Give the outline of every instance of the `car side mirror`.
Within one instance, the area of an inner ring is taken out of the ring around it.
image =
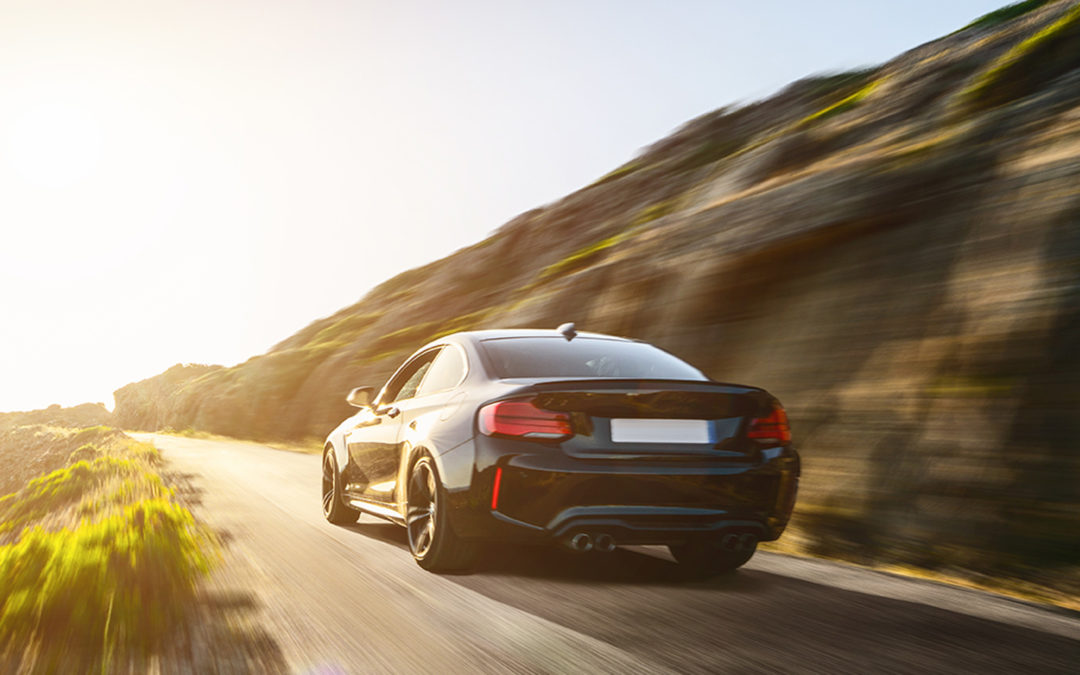
[[[358,387],[351,390],[346,399],[349,404],[355,407],[361,408],[370,407],[374,391],[373,387],[368,386],[366,387]]]

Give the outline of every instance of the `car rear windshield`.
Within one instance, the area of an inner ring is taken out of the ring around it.
[[[708,380],[700,371],[667,352],[645,343],[596,338],[579,337],[569,342],[561,336],[547,337],[530,337],[483,339],[482,345],[499,378],[538,378],[543,377]]]

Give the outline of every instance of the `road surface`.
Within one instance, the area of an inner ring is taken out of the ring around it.
[[[675,564],[663,549],[637,547],[608,554],[576,555],[556,549],[493,548],[476,573],[443,577],[423,571],[411,560],[402,529],[366,515],[351,527],[334,527],[323,520],[319,498],[320,458],[246,443],[134,434],[159,446],[184,491],[194,498],[196,516],[223,534],[226,561],[209,584],[220,600],[218,612],[235,626],[260,631],[259,649],[272,651],[281,670],[300,673],[416,672],[749,673],[802,672],[841,673],[1080,673],[1080,618],[992,595],[830,563],[761,553],[735,575],[706,582],[681,581]]]

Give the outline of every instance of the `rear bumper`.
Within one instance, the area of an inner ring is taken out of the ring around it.
[[[557,446],[485,438],[477,438],[475,470],[469,488],[458,493],[453,511],[453,526],[459,534],[467,538],[519,541],[565,540],[580,531],[609,534],[620,544],[672,544],[732,531],[752,533],[759,540],[777,539],[788,523],[797,488],[800,460],[791,446],[766,449],[753,459],[739,462],[711,458],[586,460],[564,454]],[[496,470],[500,473],[498,499],[493,501]]]
[[[533,525],[512,519],[496,511],[492,515],[503,524],[514,528],[513,533],[507,531],[499,538],[520,541],[552,539],[565,542],[581,531],[595,538],[599,534],[608,534],[619,544],[674,544],[735,531],[751,533],[759,540],[774,539],[773,533],[756,514],[746,514],[748,519],[731,518],[731,514],[715,511],[658,507],[573,507],[563,511],[558,519],[545,528],[537,528]]]

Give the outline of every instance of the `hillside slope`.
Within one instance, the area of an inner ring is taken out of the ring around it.
[[[806,467],[798,524],[813,536],[811,548],[862,559],[888,554],[905,562],[1019,570],[1032,563],[1076,563],[1080,475],[1077,449],[1080,303],[1080,4],[1063,1],[1023,3],[866,71],[807,78],[764,101],[701,116],[603,178],[551,205],[522,214],[474,246],[386,281],[354,305],[311,324],[267,352],[235,367],[161,375],[117,390],[116,424],[146,428],[170,426],[252,438],[320,437],[350,411],[342,399],[351,386],[381,383],[406,354],[437,335],[471,327],[555,326],[571,319],[584,329],[644,338],[685,357],[717,379],[758,384],[787,404]]]

